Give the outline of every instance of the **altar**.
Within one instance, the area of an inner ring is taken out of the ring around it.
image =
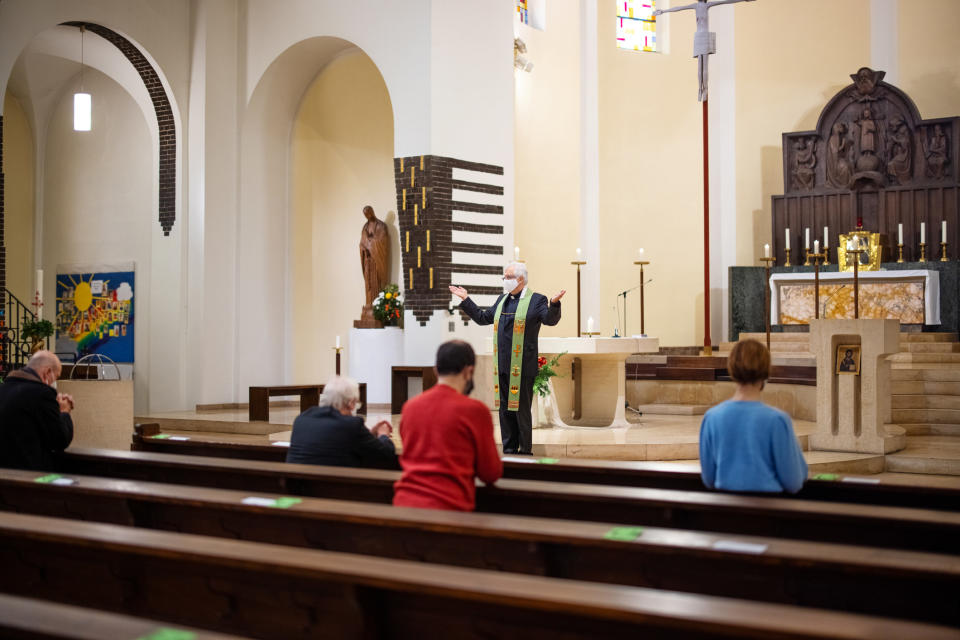
[[[863,271],[859,273],[859,317],[866,319],[897,319],[903,324],[940,325],[940,274],[938,270],[913,270]],[[815,278],[812,272],[796,273],[774,273],[770,279],[770,322],[774,325],[808,324],[815,316]],[[820,317],[824,319],[854,319],[854,292],[852,272],[820,272]]]
[[[549,357],[566,352],[560,359],[556,368],[559,375],[551,380],[552,393],[545,398],[534,398],[534,425],[539,426],[629,427],[625,414],[626,361],[629,356],[640,353],[658,353],[660,341],[656,338],[613,338],[597,337],[566,338],[540,337],[539,342],[539,354]],[[492,359],[492,338],[486,338],[483,359]],[[535,411],[538,404],[543,408],[540,412]]]

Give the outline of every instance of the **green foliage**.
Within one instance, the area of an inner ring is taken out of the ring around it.
[[[379,294],[373,303],[373,314],[375,318],[386,326],[399,326],[402,320],[403,314],[403,300],[397,284],[389,284]]]
[[[54,334],[54,326],[50,320],[27,320],[21,327],[20,334],[23,339],[34,341],[44,340]]]
[[[538,358],[539,369],[534,380],[533,388],[535,393],[542,397],[550,395],[549,381],[551,377],[559,376],[555,369],[559,360],[566,352],[555,355],[549,362],[546,357],[542,356]]]

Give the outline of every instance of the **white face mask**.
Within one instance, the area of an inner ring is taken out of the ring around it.
[[[516,289],[519,283],[518,279],[514,278],[510,279],[503,279],[504,292],[509,293]]]

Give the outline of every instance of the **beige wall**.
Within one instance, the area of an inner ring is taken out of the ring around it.
[[[515,71],[515,156],[516,160],[515,241],[530,271],[532,285],[536,291],[551,296],[563,289],[567,289],[561,322],[555,327],[544,327],[541,336],[567,336],[576,334],[576,305],[575,272],[570,263],[579,244],[580,178],[580,18],[578,2],[563,2],[550,5],[549,30],[543,31],[524,26],[520,27],[520,36],[527,45],[527,57],[536,63],[532,73]]]
[[[957,51],[957,37],[960,26],[960,2],[952,0],[900,0],[898,15],[900,27],[899,40],[900,88],[913,98],[923,118],[949,117],[960,115],[960,56]]]
[[[35,290],[34,251],[34,152],[32,131],[26,115],[17,99],[8,92],[4,102],[3,127],[3,170],[5,174],[5,209],[6,285],[12,294],[28,305],[32,302]],[[46,293],[47,297],[52,301],[52,293]]]
[[[358,248],[364,218],[361,209],[368,203],[391,228],[391,282],[398,280],[400,255],[397,239],[396,200],[393,172],[393,115],[388,91],[377,68],[366,55],[356,49],[334,60],[321,72],[305,94],[292,130],[292,219],[290,225],[291,310],[293,343],[293,383],[321,383],[334,373],[333,345],[338,334],[348,350],[348,335],[364,304],[364,287]],[[342,354],[344,369],[349,358],[346,349]]]

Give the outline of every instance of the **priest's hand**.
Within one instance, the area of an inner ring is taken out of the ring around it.
[[[469,295],[466,289],[462,287],[452,285],[448,287],[451,293],[452,293],[462,300],[465,300]]]
[[[382,420],[376,424],[371,430],[374,436],[379,437],[384,435],[389,437],[393,432],[392,425],[387,420]]]
[[[550,304],[555,304],[559,302],[561,298],[565,295],[566,291],[565,290],[561,290],[557,295],[550,299]]]

